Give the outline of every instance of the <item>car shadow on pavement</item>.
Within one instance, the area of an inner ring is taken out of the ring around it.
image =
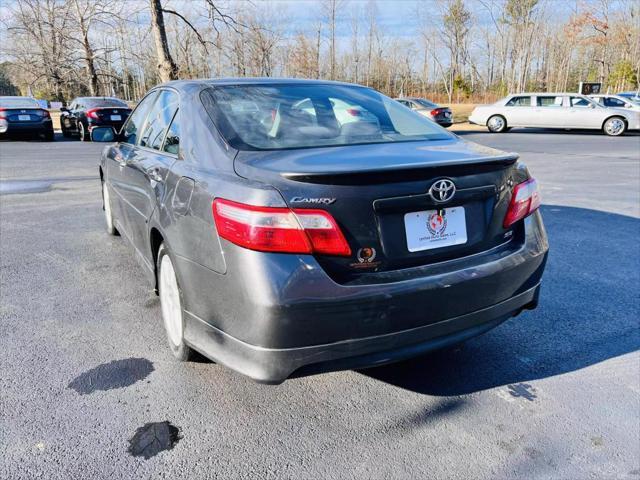
[[[640,284],[639,257],[640,219],[588,209],[549,205],[542,208],[550,243],[549,259],[543,279],[539,308],[509,320],[495,329],[466,343],[462,348],[440,351],[399,363],[360,371],[363,375],[419,393],[440,396],[463,395],[500,386],[516,384],[575,371],[606,360],[636,351],[640,348],[640,322],[638,318],[638,288]]]

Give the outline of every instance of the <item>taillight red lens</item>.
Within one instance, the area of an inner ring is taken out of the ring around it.
[[[430,113],[432,116],[436,116],[442,112],[442,110],[438,108],[430,111]]]
[[[46,118],[50,118],[50,112],[46,110],[42,110],[42,116]]]
[[[359,109],[353,108],[349,108],[345,111],[350,115],[356,117],[361,115],[361,111]]]
[[[0,118],[5,119],[6,119],[6,112],[5,114],[6,109],[2,108],[0,108]]]
[[[332,216],[323,210],[292,209],[276,207],[258,207],[218,198],[213,201],[212,207],[214,220],[219,235],[235,244],[252,250],[291,253],[317,254],[344,256],[350,255],[351,250],[343,235]]]
[[[532,178],[524,182],[516,185],[513,191],[512,196],[503,224],[505,228],[510,226],[517,221],[529,215],[539,208],[541,201],[539,192],[536,180]]]
[[[98,109],[91,109],[86,112],[87,117],[89,117],[95,119],[99,119],[98,115],[97,114]]]

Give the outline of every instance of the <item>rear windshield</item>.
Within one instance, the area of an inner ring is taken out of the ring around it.
[[[20,98],[14,98],[0,97],[0,108],[17,108],[26,109],[41,108],[37,101],[31,98],[26,97]]]
[[[266,150],[349,145],[359,144],[450,139],[452,135],[426,118],[411,111],[397,102],[369,88],[353,86],[329,85],[283,85],[250,85],[216,86],[203,91],[201,97],[205,106],[225,140],[235,148],[243,150]]]
[[[89,108],[128,108],[128,105],[124,101],[114,98],[89,98],[82,100],[87,106]]]

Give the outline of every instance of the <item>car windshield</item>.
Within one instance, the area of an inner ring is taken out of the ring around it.
[[[263,150],[338,146],[359,144],[450,139],[452,135],[434,123],[406,108],[397,102],[369,88],[354,86],[310,84],[304,85],[248,85],[216,86],[207,89],[200,95],[206,108],[223,137],[235,148],[243,150]]]
[[[89,98],[84,100],[88,108],[128,108],[128,105],[124,101],[114,98]]]
[[[414,101],[423,107],[428,108],[432,108],[437,107],[437,105],[433,103],[423,99],[416,99]]]
[[[19,109],[27,109],[40,108],[40,105],[34,99],[26,97],[20,97],[15,98],[9,97],[0,97],[0,108]]]

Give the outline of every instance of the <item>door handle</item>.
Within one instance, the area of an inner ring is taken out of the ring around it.
[[[150,180],[159,183],[163,183],[164,179],[159,168],[155,167],[153,167],[147,171],[147,174]]]

